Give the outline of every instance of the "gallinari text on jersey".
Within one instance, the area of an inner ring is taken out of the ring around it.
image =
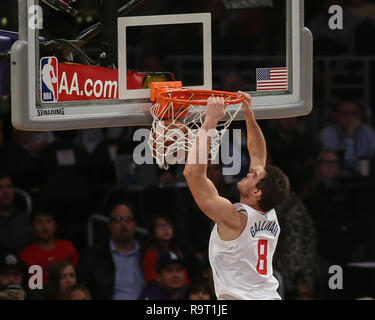
[[[255,222],[253,226],[249,228],[251,229],[250,230],[252,237],[255,237],[258,232],[264,230],[269,232],[275,237],[276,237],[279,231],[279,229],[277,224],[275,221],[271,221],[263,220],[264,221],[259,221]]]

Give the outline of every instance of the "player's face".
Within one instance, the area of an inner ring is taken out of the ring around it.
[[[242,195],[247,196],[251,195],[252,192],[257,189],[257,184],[258,184],[260,180],[264,178],[266,173],[264,167],[260,166],[256,166],[240,181],[237,183],[237,187],[241,194]]]
[[[8,178],[2,178],[4,179],[0,179],[0,207],[7,208],[11,206],[13,202],[14,198],[14,190],[13,185],[10,179]]]
[[[111,214],[110,221],[108,227],[111,234],[112,238],[118,241],[129,241],[133,239],[136,227],[134,216],[130,208],[125,205],[120,205],[115,207]]]
[[[156,220],[155,229],[155,235],[156,239],[164,241],[168,241],[172,239],[173,235],[173,229],[170,223],[167,221],[161,218],[159,218]]]
[[[59,281],[61,291],[64,292],[70,287],[76,284],[76,274],[74,269],[73,266],[69,265],[63,271],[61,275],[60,282]]]
[[[32,225],[35,234],[38,239],[43,240],[49,240],[54,237],[54,235],[56,231],[56,225],[55,221],[52,216],[44,215],[39,215],[34,218]]]
[[[178,289],[183,287],[185,281],[184,274],[184,267],[181,265],[177,263],[173,263],[162,268],[162,269],[158,275],[157,274],[157,279],[162,287],[170,289]]]

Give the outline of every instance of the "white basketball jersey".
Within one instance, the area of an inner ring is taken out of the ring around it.
[[[273,275],[272,260],[276,247],[280,230],[275,210],[273,209],[265,214],[258,211],[244,204],[233,204],[237,211],[247,215],[247,223],[246,227],[242,233],[237,239],[230,241],[225,241],[220,238],[217,228],[217,224],[215,224],[211,233],[209,245],[209,258],[212,269],[216,295],[219,300],[265,300],[282,299],[277,291],[279,284],[277,280]]]

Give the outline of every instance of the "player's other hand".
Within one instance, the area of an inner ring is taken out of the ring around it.
[[[225,116],[226,110],[225,101],[223,97],[211,97],[207,99],[206,117],[205,121],[212,123],[216,123],[221,120]]]
[[[245,115],[252,115],[253,113],[252,99],[250,94],[245,93],[241,91],[238,91],[238,96],[240,97],[244,97],[244,100],[242,104],[242,111],[243,111]]]

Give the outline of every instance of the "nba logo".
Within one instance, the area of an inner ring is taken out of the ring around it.
[[[41,101],[44,103],[53,103],[58,101],[58,61],[56,57],[43,57],[40,62],[41,92]]]

